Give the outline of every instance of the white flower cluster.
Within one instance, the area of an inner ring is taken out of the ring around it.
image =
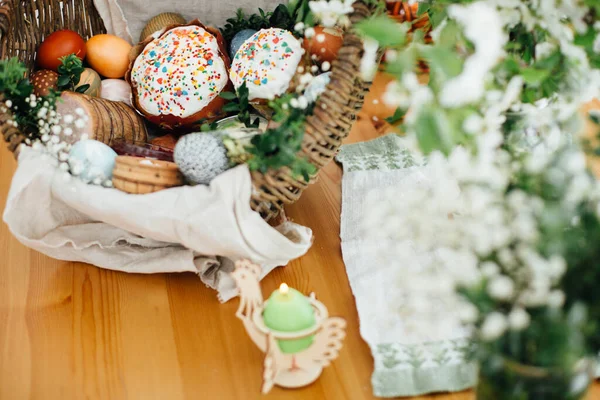
[[[324,27],[345,26],[349,25],[349,19],[347,15],[353,12],[353,8],[352,5],[355,0],[343,0],[345,1],[337,0],[320,0],[316,1],[309,1],[309,7],[316,18]]]
[[[493,7],[484,2],[476,2],[465,6],[453,5],[448,8],[448,14],[450,18],[455,20],[464,27],[464,35],[474,44],[475,52],[466,60],[461,74],[445,83],[440,94],[440,101],[443,106],[450,107],[458,107],[474,103],[480,100],[485,92],[489,72],[498,62],[504,54],[504,47],[508,38],[504,32],[502,22],[499,15]]]
[[[586,172],[584,157],[580,151],[563,149],[558,152],[550,152],[541,146],[522,162],[516,162],[508,153],[492,148],[498,138],[490,137],[480,142],[480,153],[474,154],[459,146],[447,157],[438,152],[430,154],[427,165],[420,170],[421,177],[410,187],[397,188],[391,187],[384,191],[371,193],[366,208],[370,211],[365,220],[366,233],[384,243],[395,243],[384,251],[385,262],[400,266],[418,264],[422,267],[415,273],[414,280],[426,275],[429,282],[438,282],[431,287],[440,288],[440,295],[447,293],[449,287],[477,287],[484,286],[490,298],[497,302],[498,309],[487,315],[480,315],[472,304],[464,304],[459,312],[466,322],[480,324],[479,334],[483,340],[495,340],[508,329],[520,330],[527,327],[530,319],[527,309],[540,306],[561,307],[566,297],[557,285],[566,270],[566,263],[559,255],[546,256],[539,251],[540,229],[549,217],[543,199],[533,194],[511,187],[515,174],[525,172],[556,188],[557,193],[561,193],[561,215],[575,215],[576,207],[584,201],[600,199],[599,185]],[[403,275],[401,286],[413,283],[411,276]],[[411,241],[417,251],[406,251],[405,241]]]
[[[75,140],[71,138],[75,130],[80,130],[87,125],[87,117],[83,109],[75,109],[75,115],[68,114],[60,115],[49,101],[38,97],[34,93],[24,100],[31,110],[37,110],[36,115],[37,123],[39,134],[39,139],[34,140],[26,139],[25,144],[33,147],[56,159],[59,167],[62,171],[74,173],[70,169],[68,161],[71,145]],[[8,99],[0,111],[4,112],[8,110],[19,111],[14,108],[12,102]],[[16,121],[9,122],[15,127],[19,126]],[[82,135],[81,140],[87,139],[87,135]]]

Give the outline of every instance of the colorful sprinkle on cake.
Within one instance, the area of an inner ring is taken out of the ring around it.
[[[300,42],[288,31],[276,28],[261,30],[245,41],[235,55],[230,71],[230,78],[237,90],[245,81],[249,91],[249,99],[272,99],[285,93],[289,87],[291,81],[296,72],[304,51]]]
[[[183,118],[191,116],[200,111],[219,95],[227,83],[227,71],[224,61],[220,56],[218,43],[214,36],[199,26],[192,25],[172,29],[162,36],[148,44],[140,56],[136,59],[131,74],[132,85],[137,89],[138,104],[150,115],[172,115]]]

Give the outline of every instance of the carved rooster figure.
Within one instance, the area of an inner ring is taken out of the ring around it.
[[[256,320],[257,314],[262,313],[263,305],[263,299],[259,283],[261,268],[247,261],[236,262],[236,268],[232,276],[238,287],[240,295],[240,304],[236,316],[241,319],[250,337],[261,350],[266,353],[264,364],[263,383],[262,391],[265,395],[276,385],[289,388],[294,388],[304,386],[313,382],[320,376],[322,369],[330,364],[339,354],[345,334],[346,323],[344,319],[335,317],[329,318],[326,308],[311,293],[310,300],[315,307],[317,325],[311,333],[304,333],[304,336],[314,335],[314,340],[311,346],[306,349],[294,354],[286,354],[281,351],[278,342],[283,339],[278,336],[278,332],[270,331],[261,322]],[[292,337],[287,333],[286,339],[301,339],[301,335]]]

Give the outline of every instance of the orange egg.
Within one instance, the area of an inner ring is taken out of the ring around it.
[[[129,66],[129,56],[132,46],[125,40],[113,35],[107,34],[101,34],[93,37],[88,40],[86,44],[87,56],[87,61],[93,69],[101,75],[107,78],[123,78]]]

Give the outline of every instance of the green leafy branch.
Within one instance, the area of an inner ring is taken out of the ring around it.
[[[264,134],[254,136],[247,150],[251,157],[248,162],[250,170],[266,173],[269,169],[277,169],[288,166],[294,175],[303,177],[308,182],[311,176],[316,173],[316,169],[307,158],[299,155],[305,131],[306,116],[312,113],[312,109],[302,109],[290,107],[289,102],[293,95],[288,94],[270,102],[270,107],[274,110],[273,121],[277,127],[268,129]]]
[[[58,68],[58,73],[59,75],[57,83],[58,89],[61,91],[74,91],[80,93],[85,93],[85,91],[89,89],[90,85],[88,84],[78,86],[81,76],[85,69],[81,60],[74,54],[73,54],[60,58],[61,64]]]
[[[308,6],[308,1],[304,0],[300,0],[297,2],[293,2],[288,6],[281,4],[276,7],[274,11],[270,12],[266,12],[260,8],[257,13],[246,15],[242,9],[238,9],[234,18],[227,19],[226,23],[221,31],[225,40],[229,43],[237,33],[243,30],[248,29],[258,30],[270,28],[279,28],[294,31],[294,27],[301,14],[305,19],[306,9]]]
[[[249,91],[245,82],[237,89],[237,94],[233,92],[225,92],[220,94],[221,98],[231,101],[222,108],[224,112],[237,114],[237,119],[248,128],[258,128],[260,121],[257,117],[253,121],[251,116],[253,109],[249,101]]]
[[[33,93],[33,86],[26,76],[27,70],[24,64],[15,57],[7,60],[0,60],[0,95],[5,103],[7,100],[12,107],[9,107],[15,121],[18,125],[20,131],[27,135],[28,138],[34,139],[39,137],[38,113],[44,106],[48,109],[53,109],[57,98],[57,93],[53,91],[47,96],[38,98],[35,103],[30,102],[30,97]]]

